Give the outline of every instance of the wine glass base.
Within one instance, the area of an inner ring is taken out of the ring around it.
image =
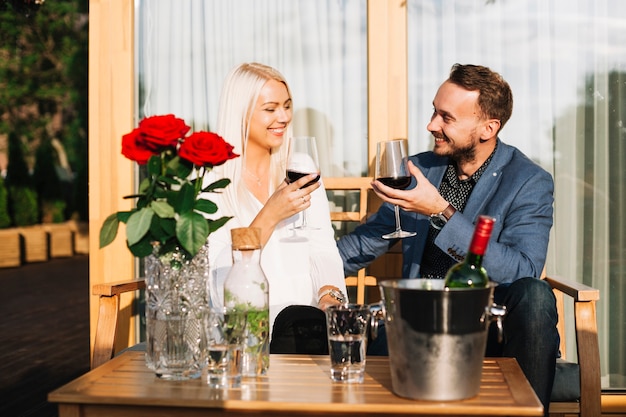
[[[288,237],[284,237],[280,239],[281,242],[300,243],[307,242],[308,240],[309,239],[303,236],[299,236],[294,234],[294,235]],[[290,229],[293,230],[295,229]]]
[[[303,231],[310,230],[320,230],[320,228],[312,226],[307,225],[305,226],[295,226],[291,229],[289,230],[305,230]]]
[[[411,237],[416,235],[416,233],[415,232],[411,232],[400,230],[398,230],[391,233],[386,234],[382,236],[383,239],[387,239],[406,238]]]

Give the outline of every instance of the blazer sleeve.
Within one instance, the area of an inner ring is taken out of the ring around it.
[[[369,265],[379,256],[387,252],[390,247],[398,240],[396,239],[386,240],[381,236],[395,229],[395,216],[393,206],[387,203],[383,203],[377,212],[369,218],[366,223],[356,227],[354,231],[340,238],[337,243],[340,255],[343,262],[345,276],[354,274],[360,269]]]
[[[550,232],[553,222],[553,195],[554,187],[551,175],[538,167],[525,176],[511,172],[501,174],[509,177],[496,187],[497,191],[487,197],[478,211],[471,213],[455,213],[437,237],[434,243],[458,261],[464,258],[468,250],[477,215],[484,214],[494,217],[496,221],[483,263],[491,280],[500,283],[509,283],[523,277],[540,277],[546,260]],[[471,198],[484,198],[472,194]]]

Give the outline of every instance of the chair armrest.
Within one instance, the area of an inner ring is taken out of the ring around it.
[[[577,350],[577,357],[580,370],[580,413],[581,417],[600,416],[601,404],[601,390],[599,344],[597,327],[596,304],[600,297],[600,293],[598,289],[561,277],[545,277],[546,282],[556,291],[562,293],[557,298],[557,307],[559,311],[559,332],[563,342],[565,336],[563,332],[564,328],[563,317],[564,312],[562,294],[570,296],[574,301],[574,322]],[[563,343],[560,350],[563,350]]]
[[[546,277],[544,278],[552,288],[556,289],[571,297],[576,301],[595,301],[599,300],[600,296],[599,290],[581,283],[560,277]]]
[[[111,359],[115,352],[115,340],[118,321],[120,302],[120,295],[124,293],[139,290],[145,288],[145,279],[138,279],[140,280],[123,281],[112,283],[107,283],[95,284],[92,289],[93,295],[98,295],[98,303],[99,309],[96,327],[93,355],[91,364],[92,368],[95,368]]]
[[[92,294],[100,296],[112,296],[121,294],[127,292],[145,289],[145,279],[139,279],[137,280],[127,281],[123,281],[111,283],[105,283],[95,284],[92,289]]]

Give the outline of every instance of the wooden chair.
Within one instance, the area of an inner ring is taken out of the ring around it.
[[[115,343],[118,324],[118,319],[120,308],[120,297],[123,293],[145,289],[145,282],[142,278],[138,280],[112,283],[103,283],[94,285],[92,291],[93,295],[99,296],[99,306],[93,353],[91,363],[92,369],[97,367],[111,359],[115,353]]]
[[[331,222],[345,222],[362,223],[366,220],[368,213],[368,195],[371,188],[372,177],[328,177],[323,179],[324,186],[326,190],[335,192],[342,191],[347,193],[352,192],[358,192],[358,206],[355,210],[351,207],[344,207],[343,211],[330,211]],[[350,287],[352,286],[356,287],[356,302],[360,304],[365,303],[365,287],[377,287],[377,281],[376,277],[365,274],[367,269],[363,268],[358,271],[357,276],[352,276],[346,277],[346,286]],[[347,204],[344,200],[344,206]]]
[[[577,363],[579,379],[579,396],[561,401],[555,401],[550,404],[550,416],[555,417],[597,417],[601,415],[601,400],[600,367],[596,312],[596,303],[599,299],[599,290],[574,281],[558,277],[544,277],[555,293],[559,318],[558,329],[561,339],[560,349],[562,356],[557,367],[565,367],[573,365],[566,363],[565,325],[566,301],[572,303],[574,316],[573,325],[576,338]],[[145,288],[145,282],[140,280],[107,284],[98,284],[93,287],[93,293],[99,296],[99,311],[92,363],[92,369],[112,358],[115,353],[114,346],[120,295],[125,292],[134,291]],[[351,211],[331,212],[331,220],[342,222],[364,222],[368,213],[368,193],[372,179],[368,177],[361,178],[324,178],[324,185],[327,190],[340,191],[356,191],[360,192],[358,210]],[[347,277],[346,285],[357,286],[357,302],[364,302],[365,286],[377,286],[376,277],[367,276],[363,268],[356,277]]]
[[[544,277],[545,281],[551,286],[556,297],[559,321],[557,325],[560,337],[560,351],[562,355],[557,364],[557,375],[553,392],[553,401],[550,405],[550,417],[567,417],[571,416],[590,417],[599,417],[601,413],[601,396],[600,363],[596,313],[596,303],[599,299],[599,290],[574,281],[558,277]],[[577,399],[575,393],[570,398],[559,401],[554,401],[555,392],[559,389],[558,385],[570,382],[567,376],[559,378],[559,372],[573,365],[567,362],[565,333],[566,329],[565,310],[566,302],[572,302],[574,316],[573,325],[576,338],[576,344],[578,371],[574,373],[573,379],[578,373],[579,381],[579,395]]]

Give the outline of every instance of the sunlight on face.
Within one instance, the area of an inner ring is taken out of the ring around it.
[[[266,82],[261,91],[254,109],[250,123],[250,131],[248,141],[248,147],[253,146],[261,147],[267,149],[273,148],[279,146],[283,143],[286,130],[288,125],[292,119],[292,102],[286,87],[283,83],[272,79]]]
[[[445,82],[439,89],[433,101],[434,111],[427,128],[435,138],[434,153],[443,156],[448,156],[459,162],[473,159],[480,137],[478,130],[484,122],[480,116],[478,105],[478,91],[470,91],[450,82]]]

